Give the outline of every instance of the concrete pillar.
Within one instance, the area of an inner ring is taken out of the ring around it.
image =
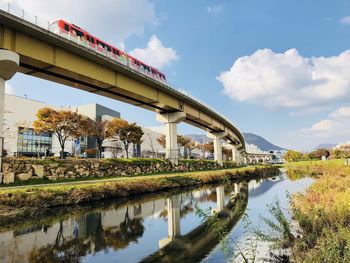
[[[238,165],[242,165],[242,156],[240,152],[238,150],[237,153],[237,161]]]
[[[216,188],[217,202],[217,212],[219,212],[223,211],[224,207],[225,196],[224,191],[224,186],[220,186]]]
[[[207,136],[212,139],[213,139],[214,153],[214,160],[218,162],[221,165],[223,165],[222,154],[222,147],[220,141],[220,139],[225,138],[223,137],[227,136],[227,132],[216,132],[212,133],[208,133]]]
[[[177,141],[177,124],[182,121],[186,119],[186,114],[183,112],[175,112],[173,113],[158,113],[156,117],[157,120],[165,124],[166,149],[166,158],[175,164],[178,164],[179,156],[179,151]]]
[[[232,146],[232,161],[237,163],[238,165],[238,156],[236,147],[233,145]]]
[[[3,130],[4,110],[5,88],[5,81],[11,79],[18,70],[19,68],[19,55],[11,51],[3,50],[0,49],[0,174],[2,171],[2,161],[3,155],[2,157],[3,147]]]
[[[247,162],[247,157],[245,155],[243,158],[243,164],[245,164],[246,166]]]

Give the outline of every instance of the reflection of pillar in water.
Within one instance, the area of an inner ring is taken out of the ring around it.
[[[171,239],[175,237],[180,236],[180,195],[176,195],[178,196],[173,196],[167,200],[168,204],[168,235]]]
[[[159,247],[161,248],[165,246],[174,240],[176,237],[180,236],[180,201],[180,197],[182,196],[178,195],[177,196],[173,196],[167,199],[168,220],[168,237],[164,238],[159,241]]]
[[[219,186],[216,188],[217,202],[217,212],[219,212],[223,211],[224,207],[224,186]]]
[[[235,194],[239,194],[241,190],[241,184],[240,183],[236,183],[234,186],[234,190]]]

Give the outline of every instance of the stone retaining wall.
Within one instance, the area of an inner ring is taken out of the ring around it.
[[[3,175],[0,179],[0,183],[8,184],[17,181],[24,181],[32,179],[41,179],[56,180],[60,179],[113,176],[120,177],[154,173],[182,171],[208,170],[221,168],[217,162],[204,160],[181,160],[178,166],[174,166],[170,162],[159,159],[104,159],[100,160],[94,159],[78,159],[56,160],[25,159],[9,157],[4,158],[3,169]],[[224,168],[230,168],[236,165],[231,162],[224,162]]]

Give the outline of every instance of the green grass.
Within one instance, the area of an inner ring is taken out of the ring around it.
[[[294,169],[307,175],[311,174],[316,176],[316,180],[306,192],[297,194],[292,197],[292,210],[295,218],[299,223],[302,233],[302,239],[297,239],[292,249],[292,254],[296,262],[349,262],[350,258],[350,166],[344,166],[344,160],[330,160],[328,161],[308,161],[289,163],[284,166],[288,169]]]
[[[54,184],[8,188],[0,188],[0,222],[5,223],[12,219],[34,215],[41,214],[54,207],[70,205],[74,205],[113,198],[120,198],[147,193],[162,191],[173,189],[179,189],[190,186],[195,186],[212,183],[226,182],[233,179],[256,178],[276,176],[279,172],[277,167],[258,166],[253,167],[245,167],[232,169],[169,174],[165,174],[156,176],[150,175],[141,176],[137,177],[117,178],[113,180],[99,180],[91,182],[77,182],[73,184]]]

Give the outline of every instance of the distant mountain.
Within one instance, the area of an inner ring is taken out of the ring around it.
[[[277,146],[271,143],[265,139],[257,135],[250,133],[243,133],[243,135],[245,139],[248,144],[253,144],[257,146],[262,150],[264,151],[277,150],[285,150],[284,148]],[[199,143],[208,142],[212,141],[213,140],[204,135],[192,134],[190,134],[185,136],[192,138],[192,140],[199,142]]]
[[[329,150],[335,147],[337,144],[325,143],[324,144],[320,144],[314,148],[314,150],[321,149],[325,149]]]
[[[257,146],[260,149],[264,151],[277,150],[287,150],[283,148],[275,145],[271,143],[262,137],[252,133],[243,133],[243,135],[245,139],[248,144],[253,144]]]

